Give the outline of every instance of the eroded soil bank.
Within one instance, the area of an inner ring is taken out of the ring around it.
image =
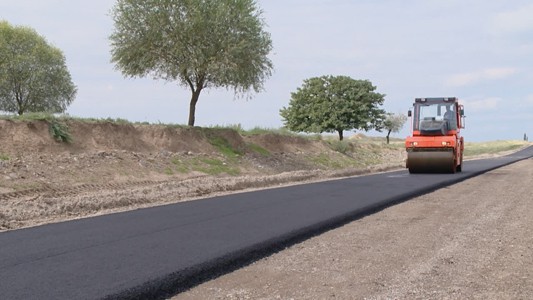
[[[102,121],[91,123],[71,120],[64,122],[72,139],[71,143],[57,142],[50,131],[50,121],[26,121],[0,120],[0,231],[120,211],[190,200],[211,195],[354,175],[399,168],[404,165],[405,152],[399,141],[394,145],[385,145],[383,140],[375,140],[359,135],[353,140],[340,144],[322,140],[269,133],[242,135],[231,129],[194,128],[162,125],[120,124]]]

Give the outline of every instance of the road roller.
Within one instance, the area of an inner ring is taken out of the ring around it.
[[[460,130],[464,128],[464,108],[456,97],[442,97],[438,98],[416,98],[414,103],[412,109],[407,112],[412,121],[411,136],[407,137],[405,144],[407,155],[406,166],[410,173],[453,173],[462,171],[464,143],[464,139],[460,134]]]

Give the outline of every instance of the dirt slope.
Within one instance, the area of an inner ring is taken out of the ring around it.
[[[373,142],[365,143],[360,141],[343,144],[342,152],[333,150],[331,144],[324,141],[270,133],[256,135],[242,136],[236,131],[228,129],[212,129],[154,125],[120,124],[105,122],[62,121],[68,128],[72,143],[57,142],[50,132],[51,121],[26,121],[0,120],[0,230],[12,229],[87,216],[193,199],[198,197],[253,188],[262,188],[282,184],[358,174],[401,167],[404,163],[405,152],[399,147],[384,147]]]

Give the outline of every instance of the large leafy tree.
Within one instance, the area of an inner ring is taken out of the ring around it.
[[[64,112],[74,99],[77,91],[75,86],[72,82],[70,74],[66,66],[65,58],[61,50],[51,45],[33,29],[21,26],[11,26],[7,21],[0,21],[0,110],[17,113],[21,115],[26,112],[48,112],[55,113]]]
[[[262,13],[254,0],[118,0],[112,11],[112,15],[115,23],[115,30],[110,37],[112,48],[112,60],[123,74],[128,77],[142,77],[150,75],[155,79],[175,81],[191,90],[188,125],[194,126],[196,106],[202,89],[212,87],[233,88],[236,94],[244,94],[251,91],[259,92],[263,87],[264,80],[271,75],[272,63],[268,56],[272,48],[271,36],[263,30],[264,22],[261,17]]]
[[[385,120],[383,122],[383,128],[387,131],[386,140],[388,145],[389,143],[389,139],[391,132],[395,132],[396,133],[400,131],[404,125],[408,117],[402,114],[396,114],[388,113],[386,116]]]
[[[343,140],[343,132],[349,130],[361,130],[380,129],[385,113],[379,106],[383,104],[385,95],[375,92],[376,88],[369,80],[355,80],[346,76],[324,76],[306,79],[302,86],[293,93],[288,107],[283,107],[280,111],[286,127],[293,131],[318,133],[327,132],[337,132],[340,140]]]

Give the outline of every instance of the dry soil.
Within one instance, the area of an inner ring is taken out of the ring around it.
[[[325,141],[308,139],[296,136],[278,135],[268,133],[242,137],[237,131],[226,129],[195,128],[154,125],[115,124],[110,122],[95,122],[65,121],[73,141],[67,144],[55,141],[49,133],[49,123],[45,121],[25,121],[0,120],[0,231],[8,230],[73,219],[189,200],[207,196],[246,190],[353,175],[398,168],[404,165],[405,151],[398,147],[389,147],[374,143],[348,143],[344,153],[333,150]]]

